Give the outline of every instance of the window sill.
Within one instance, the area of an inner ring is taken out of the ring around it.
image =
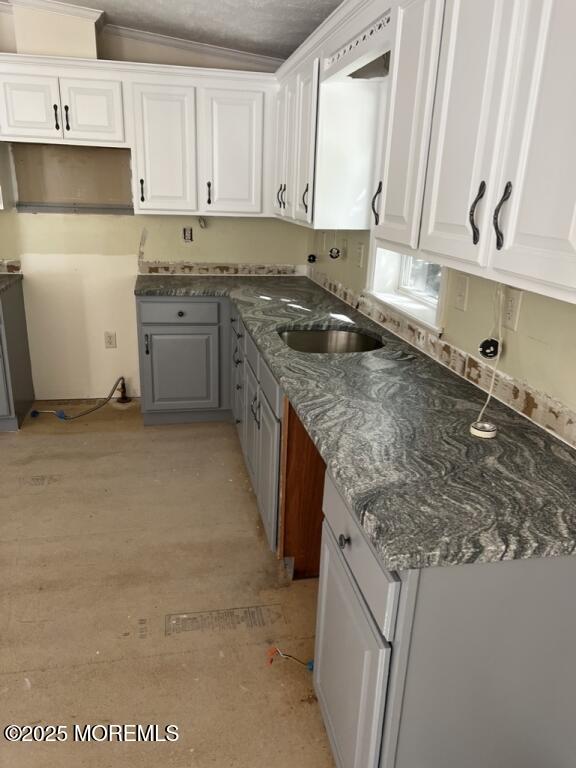
[[[428,305],[423,302],[419,302],[415,299],[399,293],[380,293],[368,290],[368,294],[382,303],[389,306],[402,314],[424,326],[429,330],[441,334],[443,329],[438,321],[439,308]]]

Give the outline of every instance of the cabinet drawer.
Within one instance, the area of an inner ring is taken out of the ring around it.
[[[260,355],[257,346],[249,333],[246,333],[245,338],[245,349],[246,357],[258,381],[260,381]]]
[[[165,323],[176,324],[205,324],[214,325],[219,323],[219,302],[212,302],[190,301],[174,299],[174,300],[156,302],[140,301],[140,312],[141,322],[159,324]]]
[[[283,402],[283,398],[281,389],[265,361],[260,356],[260,383],[261,389],[270,405],[275,416],[278,420],[282,420]]]
[[[383,636],[389,641],[393,640],[400,587],[400,581],[396,575],[383,569],[362,533],[358,524],[337,491],[330,476],[326,474],[323,504],[324,514],[337,541],[341,535],[348,540],[342,548],[342,553]]]

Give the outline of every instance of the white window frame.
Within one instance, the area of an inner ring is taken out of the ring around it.
[[[406,274],[411,259],[427,260],[426,255],[416,252],[408,254],[390,250],[388,243],[373,239],[371,246],[371,259],[367,279],[368,283],[366,292],[379,302],[416,321],[429,329],[441,334],[443,329],[443,316],[446,282],[446,268],[442,267],[439,294],[436,302],[402,285],[402,276]]]

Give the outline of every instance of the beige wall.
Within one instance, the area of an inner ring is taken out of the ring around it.
[[[62,56],[86,58],[97,58],[95,23],[92,20],[77,16],[42,11],[38,9],[15,5],[13,9],[13,19],[17,52],[23,54]]]
[[[144,254],[147,260],[186,260],[228,263],[243,262],[304,264],[308,250],[308,230],[275,220],[210,218],[206,230],[199,229],[197,217],[27,214],[0,213],[0,259],[21,257],[35,390],[39,399],[94,398],[106,395],[117,375],[126,376],[131,394],[139,393],[137,362],[135,308],[133,290],[137,272],[137,252],[143,227],[149,231]],[[116,331],[118,347],[114,350],[104,349],[104,331]],[[193,226],[195,242],[188,245],[181,240],[182,226]]]
[[[362,291],[366,286],[367,262],[369,254],[369,247],[370,235],[369,231],[319,231],[311,234],[312,238],[312,252],[318,257],[317,268],[334,280],[357,292]],[[339,259],[333,262],[328,255],[328,250],[333,247],[339,247],[345,254]],[[359,253],[359,245],[364,247],[363,262],[360,266]]]
[[[9,3],[0,2],[0,52],[7,53],[16,53],[16,42],[12,12],[12,7]]]

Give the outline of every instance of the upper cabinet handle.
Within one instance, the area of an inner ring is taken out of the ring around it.
[[[212,204],[212,198],[211,200],[212,190],[212,184],[209,180],[207,183],[207,203],[208,205]]]
[[[493,223],[496,236],[496,249],[501,250],[504,243],[504,235],[500,227],[499,218],[501,209],[504,204],[510,197],[512,193],[512,184],[509,180],[504,188],[504,192],[494,211],[493,218]]]
[[[276,199],[278,207],[281,208],[282,206],[280,196],[282,189],[282,184],[280,184],[278,190],[277,189]]]
[[[372,199],[371,206],[375,221],[375,225],[379,225],[379,214],[376,209],[376,202],[382,191],[383,183],[380,181],[377,189]]]
[[[287,185],[283,184],[281,188],[281,204],[282,208],[286,209],[286,202],[285,197],[287,189]]]
[[[307,183],[304,192],[302,196],[302,202],[306,215],[308,212],[308,201],[309,187],[309,183]]]
[[[68,132],[70,130],[69,115],[69,106],[65,104],[64,108],[65,114],[65,127]]]
[[[144,202],[145,200],[144,189],[144,179],[140,179],[141,196],[140,197],[141,202]]]
[[[55,129],[59,131],[60,127],[58,119],[58,105],[54,103],[53,107],[55,119]]]
[[[486,184],[484,180],[481,180],[477,194],[471,205],[469,213],[469,221],[472,228],[473,238],[473,244],[475,245],[479,243],[480,232],[475,220],[475,213],[477,205],[484,196],[486,191]]]

